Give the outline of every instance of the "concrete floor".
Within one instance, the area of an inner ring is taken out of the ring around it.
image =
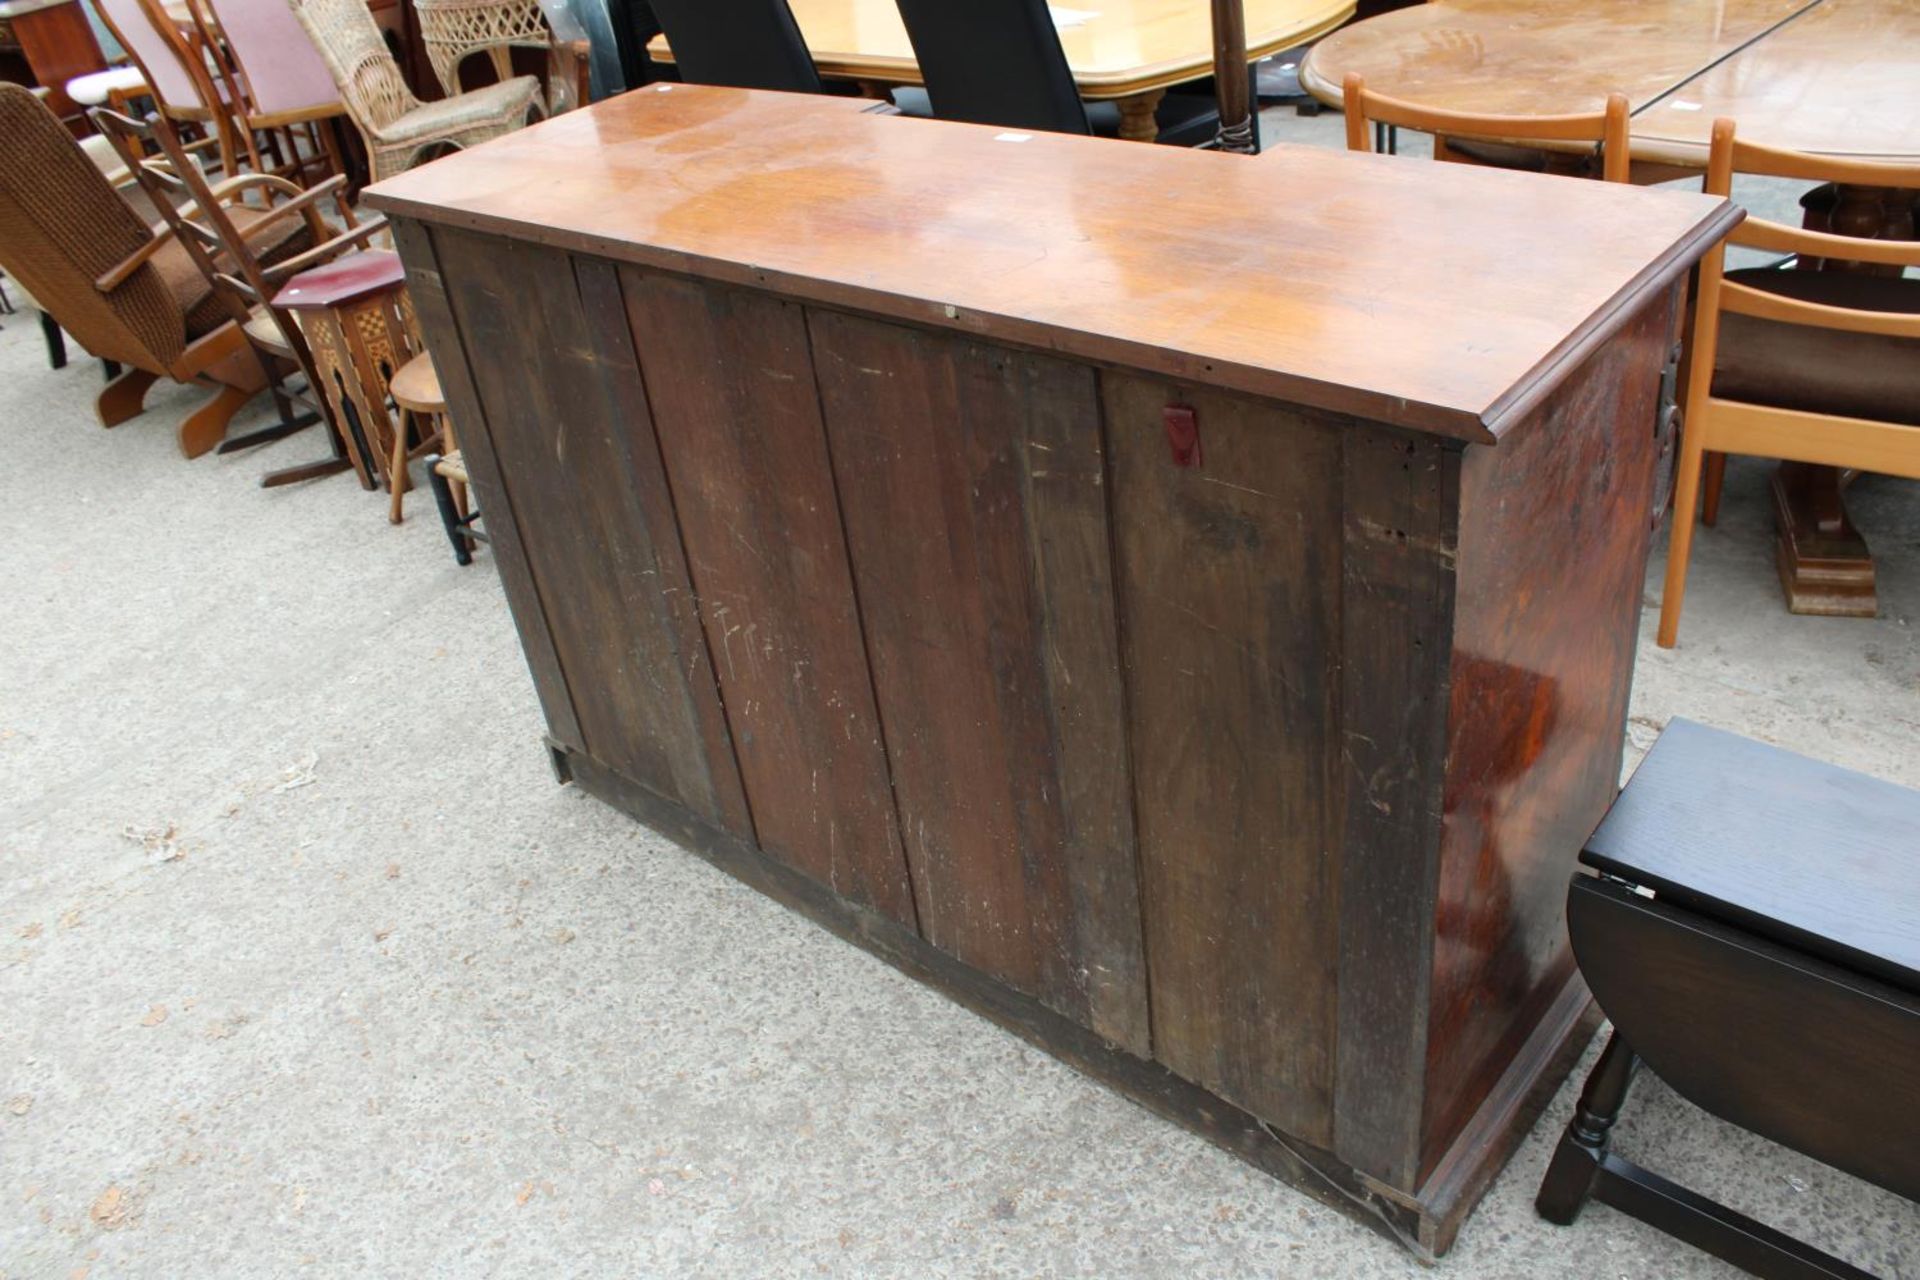
[[[97,365],[47,370],[34,325],[8,319],[0,339],[0,1046],[0,1276],[20,1277],[431,1276],[1412,1276],[1430,1274],[1382,1239],[1085,1079],[550,778],[538,740],[542,723],[491,563],[455,567],[422,494],[401,528],[344,477],[269,493],[253,478],[319,448],[311,433],[259,453],[181,461],[170,429],[194,393],[161,392],[147,416],[106,433],[90,417]],[[1790,618],[1772,581],[1763,464],[1736,463],[1721,527],[1701,534],[1680,650],[1642,649],[1632,724],[1637,748],[1678,713],[1920,786],[1920,508],[1913,485],[1869,478],[1854,491],[1855,513],[1879,554],[1885,615],[1874,622]],[[1710,1120],[1644,1078],[1620,1130],[1619,1149],[1891,1278],[1920,1276],[1920,1209]],[[1568,1087],[1469,1223],[1438,1275],[1661,1280],[1737,1273],[1600,1206],[1570,1230],[1539,1223],[1529,1203],[1573,1091]]]

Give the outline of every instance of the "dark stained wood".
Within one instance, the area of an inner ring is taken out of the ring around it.
[[[722,813],[694,699],[714,696],[710,682],[690,683],[690,675],[704,677],[704,654],[684,654],[661,599],[663,585],[647,520],[639,507],[633,470],[645,458],[645,423],[639,425],[643,449],[632,448],[633,427],[611,403],[570,262],[558,251],[525,245],[505,247],[465,232],[436,232],[434,245],[453,312],[470,352],[526,352],[521,361],[469,360],[471,376],[487,409],[487,434],[510,500],[519,511],[540,511],[541,535],[523,542],[549,618],[564,614],[567,624],[551,628],[569,688],[596,692],[573,700],[586,751],[709,818]],[[480,508],[489,510],[484,481]]]
[[[1344,801],[1344,851],[1340,874],[1339,975],[1335,1151],[1357,1167],[1396,1186],[1416,1185],[1426,1046],[1423,1040],[1434,929],[1432,898],[1438,871],[1457,514],[1458,450],[1441,441],[1353,424],[1341,431],[1342,491],[1340,733],[1337,764]]]
[[[469,365],[467,336],[449,306],[434,241],[443,234],[411,219],[393,219],[389,225],[407,268],[407,289],[464,449],[463,454],[474,494],[485,511],[488,537],[551,738],[578,751],[586,746],[561,664],[545,602],[542,598],[492,442],[487,403],[481,397]],[[495,358],[483,351],[482,360]]]
[[[858,113],[831,99],[682,85],[614,98],[385,181],[368,192],[373,205],[726,282],[1129,367],[1188,383],[1247,391],[1484,443],[1496,437],[1599,342],[1646,287],[1672,279],[1740,216],[1727,202],[1684,192],[1586,188],[1488,168],[1412,166],[1388,156],[1364,161],[1315,148],[1275,146],[1250,165],[1220,166],[1216,155],[1180,148],[1116,147],[1107,139],[1040,134],[1012,143],[979,126]],[[1287,209],[1287,217],[1255,229],[1247,210]]]
[[[1085,367],[825,312],[810,319],[813,350],[922,933],[934,945],[1139,1054],[1149,1051],[1146,987],[1110,561],[1099,409],[1093,372]]]
[[[1183,1125],[1302,1193],[1342,1212],[1428,1262],[1449,1248],[1467,1205],[1455,1205],[1444,1221],[1407,1197],[1388,1195],[1325,1151],[1278,1133],[1263,1120],[1224,1102],[1165,1067],[1116,1048],[1087,1028],[945,954],[904,924],[832,893],[824,885],[581,754],[562,753],[568,773],[584,790],[663,833],[728,874],[872,954],[1167,1119]],[[1551,1079],[1560,1080],[1586,1041],[1580,1037]],[[1522,1133],[1537,1115],[1537,1108],[1525,1115]]]
[[[814,379],[804,314],[797,305],[758,295],[628,270],[621,273],[628,315],[676,505],[693,584],[761,846],[841,894],[910,924],[915,909],[887,772],[886,746],[874,701]]]
[[[1660,892],[1661,898],[1920,995],[1920,792],[1676,717],[1666,728],[1605,820],[1588,841],[1581,861]]]
[[[1113,375],[1103,379],[1113,473],[1115,523],[1156,1057],[1177,1072],[1315,1145],[1331,1146],[1338,938],[1338,745],[1341,446],[1337,421],[1212,393],[1190,393],[1152,380]],[[1195,408],[1205,466],[1174,468],[1162,424],[1163,408],[1176,402]]]
[[[1915,1061],[1920,1061],[1920,997],[1665,902],[1643,899],[1629,888],[1583,877],[1574,882],[1568,909],[1574,942],[1597,998],[1630,1046],[1665,1083],[1709,1112],[1909,1198],[1920,1198],[1920,1108],[1912,1105]],[[1803,847],[1782,842],[1763,846],[1770,852]],[[1786,806],[1770,806],[1769,811],[1785,819]]]
[[[1444,818],[1436,892],[1422,1169],[1432,1169],[1511,1056],[1517,1037],[1536,1015],[1514,1018],[1514,1009],[1538,1011],[1562,989],[1573,966],[1557,906],[1563,901],[1567,847],[1578,848],[1616,794],[1647,552],[1660,382],[1674,297],[1670,289],[1656,296],[1496,450],[1470,450],[1462,464]]]
[[[865,116],[840,104],[678,86],[602,105],[394,179],[374,201],[433,220],[432,243],[404,228],[402,250],[428,285],[444,272],[454,305],[421,310],[451,368],[450,407],[480,423],[462,444],[511,535],[498,558],[549,707],[558,771],[1153,1106],[1386,1230],[1424,1257],[1445,1248],[1577,1053],[1593,1012],[1566,948],[1558,887],[1615,788],[1639,607],[1672,284],[1731,213],[1699,199],[1330,153],[1243,160]],[[652,679],[684,700],[638,715]],[[1287,210],[1249,236],[1245,208]]]
[[[71,79],[104,69],[106,63],[80,0],[62,0],[49,4],[37,4],[30,1],[8,14],[10,28],[38,83],[48,90],[48,106],[77,134],[83,136],[90,131],[80,106],[68,97],[64,88]]]
[[[713,792],[712,816],[730,832],[751,839],[753,827],[728,724],[718,696],[713,663],[690,578],[666,474],[624,312],[624,301],[616,268],[601,260],[573,259],[588,340],[603,378],[615,429],[609,434],[618,459],[632,483],[638,513],[645,524],[654,567],[655,589],[648,600],[667,635],[691,693],[690,703]]]

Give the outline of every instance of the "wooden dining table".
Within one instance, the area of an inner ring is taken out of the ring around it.
[[[1300,68],[1302,87],[1326,104],[1339,106],[1345,76],[1358,72],[1372,89],[1434,108],[1489,114],[1540,115],[1594,110],[1610,92],[1625,93],[1632,107],[1631,146],[1637,180],[1663,180],[1703,167],[1713,121],[1732,117],[1744,139],[1799,151],[1920,164],[1920,0],[1532,0],[1436,0],[1348,26],[1314,46]],[[1794,612],[1873,617],[1878,611],[1872,556],[1846,513],[1843,474],[1832,468],[1786,463],[1774,477],[1780,575],[1788,605]],[[1911,193],[1896,204],[1880,189],[1844,187],[1828,225],[1838,233],[1912,237]]]
[[[1213,32],[1208,0],[1076,0],[1075,5],[1051,5],[1069,67],[1084,99],[1115,101],[1121,115],[1121,138],[1152,142],[1157,134],[1153,115],[1168,88],[1213,74]],[[791,9],[820,73],[825,78],[857,82],[879,97],[888,86],[923,83],[912,47],[894,0],[790,0]],[[1248,59],[1255,60],[1310,42],[1341,25],[1354,13],[1354,0],[1244,0]],[[672,63],[671,47],[665,36],[656,36],[647,49],[653,60]]]

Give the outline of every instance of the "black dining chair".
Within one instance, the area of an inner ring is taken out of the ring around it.
[[[821,79],[786,0],[649,0],[652,13],[664,31],[681,79],[688,83],[795,92],[821,93]]]
[[[1026,130],[1117,136],[1120,122],[1118,107],[1110,102],[1084,103],[1080,97],[1046,0],[896,0],[925,84],[925,91],[895,90],[895,101],[906,114],[931,114],[937,118]],[[1211,99],[1169,93],[1158,108],[1159,142],[1194,146],[1212,139],[1217,129],[1217,108]]]

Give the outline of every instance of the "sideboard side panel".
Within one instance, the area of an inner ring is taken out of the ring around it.
[[[458,433],[478,509],[484,510],[490,557],[496,565],[552,739],[572,749],[585,750],[586,744],[561,665],[551,627],[494,449],[485,405],[475,384],[461,328],[453,316],[435,244],[438,233],[413,220],[396,218],[390,224],[407,269],[407,286]]]
[[[690,667],[663,607],[658,559],[633,474],[632,425],[617,412],[606,383],[607,366],[596,356],[571,260],[561,251],[447,229],[434,232],[454,313],[475,360],[470,361],[501,478],[510,500],[521,495],[541,516],[539,527],[519,531],[541,594],[589,754],[625,775],[715,820],[722,814],[694,697],[715,697],[710,682],[695,690]],[[520,353],[515,361],[490,357],[499,351]]]
[[[1459,570],[1449,699],[1448,770],[1436,912],[1423,1167],[1430,1168],[1464,1127],[1544,1012],[1574,975],[1564,920],[1566,885],[1580,849],[1617,793],[1648,551],[1659,381],[1667,352],[1672,292],[1663,290],[1495,447],[1467,449],[1460,478]]]
[[[1103,375],[1135,782],[1155,1055],[1162,1063],[1301,1140],[1330,1147],[1337,1010],[1339,787],[1337,775],[1342,518],[1340,424],[1328,416],[1212,393],[1186,392],[1151,378]],[[1175,465],[1162,418],[1169,404],[1188,404],[1197,412],[1201,466]]]
[[[1084,366],[867,319],[816,310],[809,320],[825,418],[923,935],[936,946],[1144,1057],[1149,1049],[1148,1011],[1095,373]]]
[[[818,399],[803,310],[774,297],[622,267],[621,280],[630,325],[680,522],[689,568],[761,848],[846,897],[912,926],[916,918]]]

